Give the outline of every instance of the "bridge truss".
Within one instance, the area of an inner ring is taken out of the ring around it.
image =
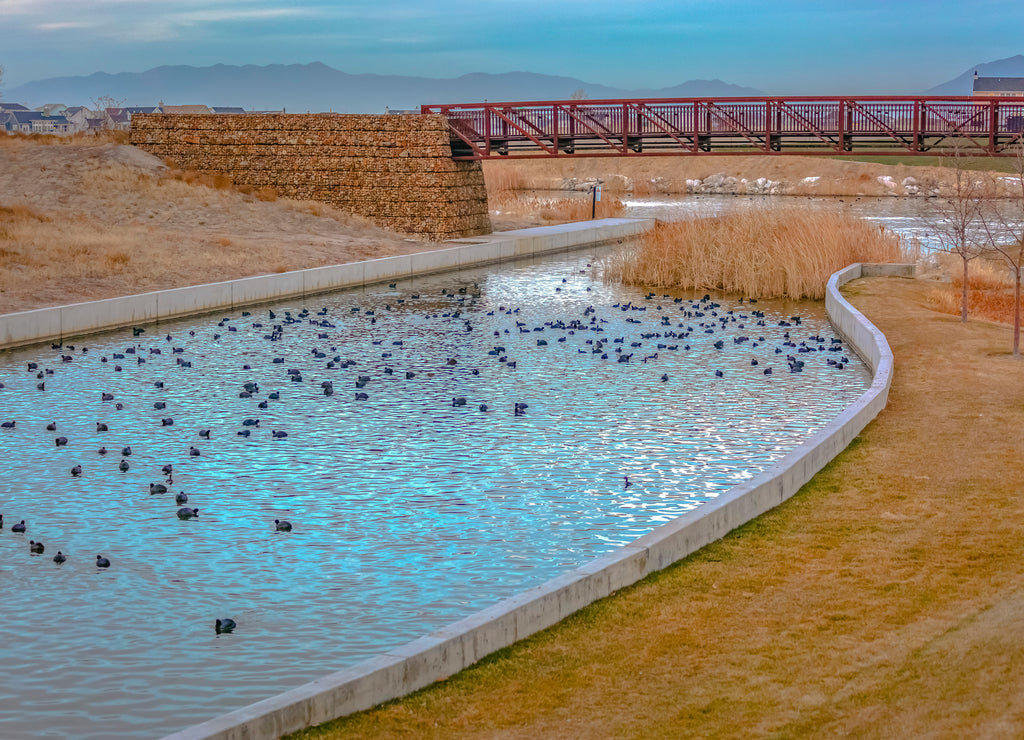
[[[740,154],[795,155],[947,155],[957,151],[965,156],[1011,156],[1024,136],[1024,98],[920,97],[869,97],[827,97],[701,98],[516,102],[421,106],[421,112],[447,116],[450,129],[454,160],[538,157]]]

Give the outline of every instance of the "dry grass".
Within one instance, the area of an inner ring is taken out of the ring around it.
[[[515,228],[522,222],[545,225],[589,220],[594,212],[594,218],[618,217],[624,214],[625,206],[620,199],[606,195],[593,207],[592,196],[589,192],[566,194],[560,197],[540,196],[530,189],[530,183],[522,169],[513,166],[485,169],[485,180],[491,214],[500,221],[504,229]]]
[[[109,130],[92,133],[77,133],[65,136],[61,136],[49,134],[29,134],[18,132],[0,134],[0,148],[17,148],[25,146],[100,146],[108,144],[128,144],[130,134],[126,131]]]
[[[486,187],[489,198],[511,192],[529,189],[529,183],[522,169],[512,167],[487,169],[485,176]]]
[[[783,207],[670,223],[660,223],[635,246],[618,252],[603,263],[605,279],[658,288],[677,287],[700,290],[718,290],[750,296],[822,299],[829,275],[854,262],[888,262],[913,261],[897,234],[843,213],[811,212]]]
[[[562,197],[548,197],[514,191],[503,191],[489,196],[489,205],[492,215],[499,217],[505,228],[514,228],[517,220],[546,225],[582,221],[592,219],[592,208],[597,219],[619,217],[625,213],[625,206],[621,200],[615,197],[606,195],[593,207],[590,193],[573,194]]]
[[[1012,325],[1013,317],[1014,284],[1012,276],[1004,262],[976,262],[971,263],[968,279],[968,316]],[[963,279],[960,271],[954,271],[949,282],[933,288],[928,297],[929,305],[939,312],[960,316]]]
[[[271,188],[239,193],[228,179],[169,169],[156,158],[134,148],[97,137],[80,146],[51,136],[41,143],[30,137],[0,138],[6,145],[0,146],[0,313],[311,267],[437,248],[375,227],[368,220],[321,203],[280,198]]]
[[[752,738],[848,737],[1015,738],[1024,736],[1024,507],[1020,486],[1024,470],[1024,364],[1006,356],[1006,328],[980,322],[965,324],[925,308],[928,282],[869,278],[849,285],[850,300],[885,332],[894,350],[896,371],[887,408],[856,440],[791,500],[685,560],[444,681],[407,698],[295,736],[299,738],[504,738]]]

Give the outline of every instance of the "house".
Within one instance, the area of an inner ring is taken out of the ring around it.
[[[68,108],[64,112],[65,118],[71,123],[73,132],[82,132],[89,130],[88,119],[95,116],[93,112],[83,106],[73,106]]]
[[[18,111],[27,112],[30,110],[25,106],[21,104],[15,103],[5,103],[0,100],[0,112],[5,112]]]
[[[164,105],[161,112],[168,114],[206,115],[212,114],[213,111],[206,105]]]
[[[215,107],[211,107],[211,111],[215,114],[245,114],[246,112],[244,108],[240,107],[231,107],[217,106]]]
[[[131,117],[137,114],[154,113],[162,113],[160,106],[125,106],[127,107],[106,108],[100,113],[104,121],[104,128],[118,130],[129,130],[131,126]]]
[[[1024,77],[980,77],[975,71],[973,85],[973,97],[1024,97]]]
[[[117,130],[130,130],[130,114],[127,109],[119,107],[114,108],[105,108],[102,112],[102,117],[105,123],[104,127],[108,129]]]
[[[0,125],[4,131],[31,134],[50,134],[65,135],[72,132],[72,124],[68,119],[62,116],[48,117],[37,111],[22,111],[16,110],[0,112]]]

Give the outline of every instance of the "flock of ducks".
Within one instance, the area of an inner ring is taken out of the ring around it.
[[[707,368],[717,378],[725,377],[726,357],[736,367],[735,353],[767,345],[766,334],[784,332],[772,352],[793,373],[801,373],[811,357],[825,356],[829,367],[842,371],[850,363],[840,339],[810,334],[803,336],[800,316],[769,320],[754,299],[741,299],[729,309],[707,295],[695,300],[648,293],[644,298],[601,307],[587,305],[578,316],[557,318],[535,324],[521,320],[519,307],[499,305],[486,312],[477,306],[482,296],[478,285],[441,289],[441,297],[432,296],[425,317],[447,319],[450,330],[479,337],[486,316],[510,317],[493,323],[490,341],[483,340],[486,355],[470,359],[460,354],[445,358],[444,367],[479,376],[484,360],[514,372],[527,357],[514,354],[524,341],[535,348],[574,344],[577,353],[626,366],[655,364],[662,355],[689,351],[696,344],[706,342],[723,358],[722,365]],[[350,307],[348,315],[332,317],[328,309],[274,312],[270,310],[255,318],[250,310],[241,312],[242,321],[229,317],[221,319],[213,336],[214,343],[230,332],[251,331],[272,346],[298,327],[313,331],[307,358],[277,376],[280,388],[266,394],[257,380],[247,380],[236,389],[239,399],[253,399],[253,414],[239,421],[236,437],[284,440],[290,436],[284,429],[266,429],[257,413],[280,400],[287,386],[309,382],[306,376],[315,375],[312,386],[326,398],[337,396],[342,372],[356,367],[349,379],[353,402],[368,402],[383,376],[413,382],[418,374],[436,372],[414,357],[410,367],[400,367],[408,337],[387,336],[382,317],[393,311],[411,310],[421,296],[415,293],[374,308]],[[141,366],[168,354],[176,359],[172,368],[187,372],[198,358],[185,359],[186,347],[175,345],[171,334],[149,345],[142,341],[147,329],[136,327],[131,345],[100,357],[97,362],[117,374],[129,361]],[[68,472],[71,477],[111,475],[114,467],[123,474],[132,468],[133,445],[107,447],[103,442],[118,424],[106,420],[95,422],[96,452],[100,459],[110,456],[118,460],[115,467],[89,461],[74,464]],[[338,348],[346,339],[336,323],[354,318],[376,329],[372,345],[380,351],[380,358],[344,358]],[[87,347],[54,344],[57,366],[93,358]],[[159,469],[164,480],[149,483],[149,494],[156,496],[171,493],[175,465],[169,461]],[[187,506],[189,495],[182,490],[174,495],[178,520],[199,520],[200,508]],[[30,361],[25,370],[35,376],[37,391],[46,394],[46,382],[59,372]],[[216,442],[211,428],[190,430],[199,442],[188,447],[187,458],[199,458],[204,453],[196,444]],[[451,408],[474,407],[480,413],[490,413],[494,408],[488,399],[451,398]],[[121,411],[129,401],[110,391],[102,391],[99,398],[112,412]],[[54,420],[45,426],[57,448],[67,447],[72,440],[60,433],[60,424]],[[766,378],[776,372],[763,358],[751,356],[749,365]],[[0,423],[1,433],[17,435],[24,425],[7,418]],[[232,619],[216,619],[216,632],[231,632],[236,626]],[[509,411],[517,417],[526,415],[530,404],[517,400]],[[29,553],[40,556],[46,551],[42,541],[29,540]],[[284,356],[272,356],[260,371],[287,364]],[[26,535],[29,525],[23,519],[10,526],[11,533]],[[292,532],[290,521],[274,519],[274,532]],[[111,559],[98,553],[95,564],[98,569],[111,568]],[[167,413],[168,399],[160,398],[152,402],[153,410]],[[159,417],[159,427],[176,427],[173,414]],[[52,559],[58,565],[67,562],[69,555],[59,549]],[[151,388],[162,392],[172,380],[154,380]],[[631,325],[630,335],[609,330],[609,324],[620,328]],[[662,373],[659,381],[669,383],[669,374]],[[618,312],[619,322],[604,317]]]

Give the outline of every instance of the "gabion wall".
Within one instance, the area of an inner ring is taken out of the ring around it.
[[[452,162],[447,120],[439,115],[264,114],[207,115],[138,114],[132,117],[131,143],[182,168],[227,175],[235,185],[270,186],[283,196],[321,201],[368,218],[385,228],[437,241],[491,232],[483,173],[479,162]]]

